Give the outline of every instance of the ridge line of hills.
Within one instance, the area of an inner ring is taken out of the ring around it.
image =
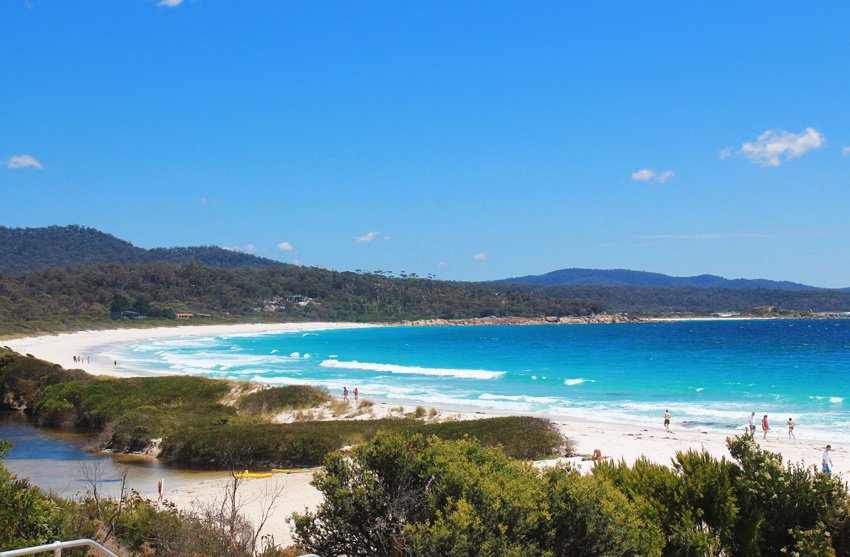
[[[283,267],[290,264],[212,245],[145,249],[97,229],[75,225],[55,226],[28,228],[15,228],[0,226],[0,272],[12,275],[18,275],[42,269],[106,263],[183,263],[194,261],[214,267],[229,269]],[[731,279],[709,274],[686,277],[675,277],[660,273],[622,269],[605,269],[565,268],[538,275],[529,275],[482,282],[486,284],[502,285],[511,284],[539,286],[672,287],[716,288],[762,288],[788,290],[829,290],[794,282],[763,279]],[[850,287],[839,290],[850,291]]]
[[[63,268],[76,265],[111,264],[181,263],[194,261],[214,267],[227,269],[280,267],[288,264],[216,246],[200,246],[145,249],[96,229],[74,225],[33,228],[13,228],[0,226],[0,272],[15,276],[50,268]]]
[[[715,275],[707,274],[684,277],[677,277],[659,273],[621,269],[604,270],[579,268],[569,268],[554,271],[539,275],[532,275],[508,278],[489,282],[500,284],[520,284],[540,286],[595,286],[678,287],[711,288],[766,288],[788,290],[831,290],[788,281],[778,281],[766,279],[729,279]],[[850,290],[849,288],[837,290]]]
[[[800,286],[777,288],[772,281],[757,281],[755,288],[732,280],[738,287],[702,286],[654,286],[645,279],[640,287],[625,282],[628,277],[651,278],[657,274],[628,271],[591,271],[618,283],[614,285],[557,284],[551,275],[540,284],[511,282],[535,277],[485,283],[443,281],[411,275],[393,277],[385,274],[332,270],[288,264],[210,246],[147,250],[91,228],[58,226],[36,229],[0,228],[0,334],[27,334],[103,326],[113,317],[143,317],[149,320],[171,320],[180,312],[227,321],[351,321],[392,322],[437,319],[472,319],[495,317],[587,316],[604,312],[646,315],[733,313],[793,317],[818,312],[836,313],[850,311],[850,292]]]

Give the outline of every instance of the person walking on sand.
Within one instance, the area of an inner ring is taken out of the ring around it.
[[[831,468],[833,465],[831,459],[831,445],[826,445],[825,449],[822,456],[822,469],[823,473],[827,474],[831,474]]]
[[[164,485],[164,478],[161,478],[158,482],[158,488],[157,486],[158,494],[158,501],[162,501],[163,497]]]
[[[789,439],[796,439],[794,432],[795,423],[792,418],[789,417],[787,424],[788,430],[788,435]]]
[[[344,387],[343,390],[343,397],[346,402],[348,399],[348,392],[347,387]]]
[[[671,414],[670,416],[669,410],[665,410],[664,417],[664,424],[665,430],[669,433],[670,431],[670,427],[669,429]]]
[[[356,403],[358,400],[359,394],[359,390],[357,386],[356,386],[353,392],[354,392],[354,399]]]
[[[763,440],[767,440],[767,434],[770,429],[768,422],[768,415],[764,415],[762,420]]]
[[[755,419],[755,412],[753,411],[750,416],[748,420],[749,433],[753,436],[756,430]]]

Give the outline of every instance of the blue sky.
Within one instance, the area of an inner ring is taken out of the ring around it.
[[[567,267],[626,268],[680,275],[711,273],[731,277],[784,279],[829,287],[850,287],[850,111],[850,4],[723,2],[226,2],[222,0],[29,0],[4,0],[0,6],[0,193],[4,226],[82,225],[95,227],[144,247],[215,244],[290,262],[344,270],[392,270],[470,281],[540,273]]]

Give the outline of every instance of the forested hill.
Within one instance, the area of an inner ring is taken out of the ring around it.
[[[265,268],[283,265],[279,262],[213,246],[206,246],[146,249],[137,247],[130,243],[95,229],[72,225],[37,228],[12,228],[0,226],[0,272],[13,275],[19,275],[31,271],[52,268],[63,268],[75,265],[86,265],[106,263],[144,263],[167,262],[177,263],[196,261],[207,265],[229,269],[244,268]]]
[[[176,313],[194,313],[196,319],[284,321],[288,320],[393,321],[438,318],[466,318],[496,316],[527,317],[585,315],[602,311],[602,306],[591,302],[542,296],[531,292],[514,291],[498,292],[491,288],[471,283],[455,283],[411,277],[393,278],[375,274],[361,274],[287,265],[258,269],[221,269],[194,262],[179,264],[170,263],[81,265],[60,269],[47,269],[16,276],[0,274],[0,334],[52,331],[110,323],[111,312],[131,312],[144,316],[147,321],[173,319]]]
[[[735,288],[762,288],[788,290],[816,290],[816,287],[785,281],[776,281],[764,279],[729,279],[709,274],[687,277],[675,277],[657,273],[619,269],[605,270],[570,268],[550,272],[545,274],[517,277],[494,281],[496,283],[523,284],[541,286],[628,286],[653,287]]]
[[[850,312],[850,291],[823,289],[795,290],[772,288],[711,288],[689,287],[615,286],[544,286],[489,283],[497,290],[521,290],[547,297],[562,297],[566,299],[591,300],[609,312],[639,314],[661,314],[682,313],[705,314],[720,312],[757,312],[770,308],[803,312]]]

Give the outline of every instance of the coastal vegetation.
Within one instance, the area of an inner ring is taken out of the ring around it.
[[[726,281],[717,277],[692,277],[680,280],[662,275],[624,271],[569,270],[573,284],[557,283],[565,277],[527,277],[484,283],[449,282],[402,271],[376,270],[337,271],[292,265],[211,246],[146,250],[94,229],[72,226],[23,229],[0,227],[0,335],[26,335],[91,328],[138,327],[175,324],[177,314],[187,314],[206,323],[317,321],[388,322],[488,318],[527,318],[585,316],[606,312],[638,315],[709,314],[716,312],[747,312],[760,306],[793,312],[850,311],[850,292],[771,281]],[[588,279],[602,283],[585,284]]]
[[[298,544],[318,554],[393,557],[405,555],[496,555],[566,557],[673,556],[842,556],[850,554],[850,500],[844,480],[797,464],[784,464],[780,455],[760,449],[751,435],[730,438],[727,443],[734,462],[716,458],[705,452],[679,452],[671,467],[640,460],[634,463],[599,462],[586,477],[566,466],[542,471],[469,440],[447,441],[431,437],[383,433],[360,446],[352,458],[332,453],[313,482],[325,497],[318,509],[293,518]]]
[[[646,315],[666,315],[680,313],[704,315],[720,312],[746,312],[758,307],[770,307],[792,310],[792,315],[808,315],[811,311],[820,312],[850,311],[850,291],[821,289],[798,290],[771,288],[664,287],[642,286],[541,286],[513,284],[485,283],[499,291],[505,292],[518,290],[549,298],[562,298],[568,300],[586,300],[598,305],[610,313],[624,313]]]
[[[507,456],[500,448],[485,447],[472,438],[448,440],[421,434],[382,432],[348,453],[331,452],[312,481],[325,498],[316,510],[292,517],[297,547],[286,548],[257,544],[256,532],[239,512],[222,504],[217,512],[183,513],[168,504],[160,505],[128,492],[116,500],[95,497],[90,490],[81,500],[65,500],[45,493],[6,471],[1,458],[10,448],[8,442],[0,441],[0,549],[47,543],[55,539],[91,537],[127,554],[147,557],[209,555],[284,557],[311,551],[326,555],[398,557],[424,555],[495,555],[565,557],[675,557],[688,555],[750,557],[785,555],[833,557],[850,556],[850,499],[844,480],[797,464],[783,463],[781,455],[760,449],[750,434],[727,440],[732,462],[695,451],[678,452],[671,467],[640,460],[633,464],[600,462],[586,476],[569,467],[538,468]]]
[[[289,265],[258,269],[225,269],[190,263],[106,264],[34,271],[21,276],[0,275],[0,334],[24,334],[95,327],[173,323],[176,313],[191,313],[204,322],[287,321],[332,321],[385,322],[437,318],[471,318],[493,316],[587,315],[601,311],[603,307],[592,302],[548,297],[521,291],[500,292],[477,284],[440,281],[409,275],[402,277],[387,277],[383,271],[371,273],[343,272]],[[111,316],[119,316],[126,315],[143,319],[112,321]]]
[[[155,451],[162,457],[178,463],[215,468],[318,466],[328,453],[369,439],[381,430],[407,434],[421,433],[448,439],[474,437],[487,446],[502,446],[509,455],[518,458],[536,458],[564,449],[566,442],[547,420],[529,417],[510,417],[440,423],[427,423],[412,417],[359,420],[301,421],[293,423],[271,423],[268,418],[274,411],[308,409],[328,401],[331,397],[325,391],[305,386],[276,387],[258,391],[230,381],[185,376],[145,377],[118,379],[92,376],[79,370],[66,370],[53,364],[0,349],[0,397],[7,408],[23,409],[38,424],[85,429],[101,433],[99,447],[121,452]]]

